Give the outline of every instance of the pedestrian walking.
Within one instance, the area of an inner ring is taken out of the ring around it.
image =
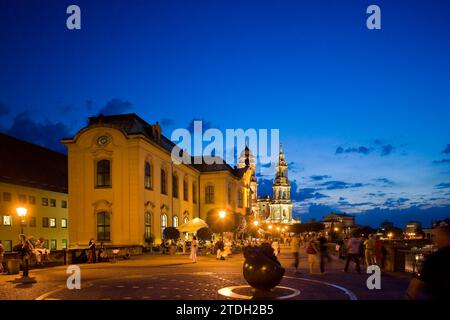
[[[320,270],[323,275],[325,272],[325,263],[327,260],[330,264],[332,262],[331,258],[329,254],[328,246],[328,242],[325,236],[321,235],[318,239],[319,245],[319,252],[320,266]]]
[[[294,259],[294,261],[295,273],[298,274],[300,273],[298,269],[299,267],[299,263],[300,245],[300,240],[298,236],[294,236],[296,237],[291,238],[291,249]]]
[[[198,245],[197,244],[197,240],[196,236],[193,236],[193,238],[191,242],[191,251],[190,258],[195,264],[197,261],[197,249]]]
[[[314,238],[310,238],[309,243],[308,241],[306,252],[308,256],[309,271],[310,275],[314,273],[314,269],[317,264],[318,260],[317,258],[318,250],[317,246],[315,242]]]
[[[274,250],[275,257],[276,255],[277,257],[280,252],[280,246],[278,240],[274,240],[272,243],[272,247]]]
[[[349,264],[352,260],[355,263],[356,267],[356,271],[361,274],[360,265],[360,253],[361,243],[360,239],[354,235],[348,240],[347,245],[347,255],[346,262],[344,270],[346,272],[348,272]]]
[[[372,234],[367,237],[369,238],[364,241],[365,257],[366,268],[367,267],[376,264],[375,252],[375,248],[376,242],[374,235],[373,236]]]

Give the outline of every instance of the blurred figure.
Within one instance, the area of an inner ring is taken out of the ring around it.
[[[291,240],[291,250],[294,257],[294,261],[295,273],[297,274],[301,273],[298,270],[299,264],[299,260],[300,244],[300,240],[298,236],[294,236]]]
[[[191,244],[191,252],[190,257],[194,264],[195,263],[197,262],[197,249],[198,243],[197,245],[197,240],[196,236],[193,236]]]
[[[308,258],[309,270],[310,274],[313,274],[314,273],[314,269],[317,264],[318,261],[317,256],[318,250],[317,246],[313,237],[312,236],[309,240],[306,251]]]
[[[89,260],[87,261],[90,263],[96,263],[96,246],[95,242],[93,238],[91,238],[89,242],[88,249],[89,250],[88,257]]]
[[[29,262],[31,258],[33,247],[31,243],[24,234],[20,234],[19,236],[20,244],[20,252],[19,250],[22,259],[23,267],[23,273],[22,277],[28,277],[29,275]]]
[[[277,257],[280,252],[280,246],[278,240],[274,240],[272,243],[272,247],[274,250],[275,257],[276,255]]]
[[[319,245],[319,252],[320,266],[320,270],[323,275],[325,272],[325,261],[326,259],[329,263],[331,262],[331,258],[329,254],[328,248],[328,244],[327,240],[325,236],[321,234],[318,239]]]
[[[348,272],[350,261],[354,261],[356,266],[356,271],[361,274],[360,266],[360,262],[359,258],[360,254],[361,242],[354,234],[347,242],[347,255],[346,262],[344,270],[346,272]]]
[[[437,228],[434,241],[438,249],[437,251],[429,255],[425,260],[421,271],[416,275],[412,279],[406,293],[406,299],[416,299],[419,293],[423,291],[432,299],[437,300],[450,300],[450,224]]]
[[[376,243],[374,237],[375,236],[371,234],[364,242],[365,254],[365,259],[366,267],[367,267],[376,263],[375,254],[375,247]]]

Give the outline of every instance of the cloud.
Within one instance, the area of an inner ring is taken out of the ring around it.
[[[389,144],[382,146],[381,155],[381,156],[385,156],[389,155],[394,151],[394,147],[390,144]]]
[[[112,99],[107,104],[99,110],[99,114],[108,115],[122,114],[128,112],[132,109],[132,103],[128,101],[124,101],[116,98]]]
[[[370,153],[371,151],[370,149],[364,146],[361,146],[357,148],[356,147],[352,147],[344,149],[343,147],[339,146],[336,150],[335,154],[350,153],[357,153],[366,155]]]
[[[437,185],[436,184],[434,188],[437,189],[445,189],[450,188],[450,183],[441,183]]]
[[[374,142],[375,145],[382,145],[382,141],[379,139],[375,139]]]
[[[440,159],[442,160],[437,160],[433,161],[433,164],[439,164],[450,163],[450,159]]]
[[[326,179],[331,178],[331,176],[327,175],[311,175],[310,178],[311,180],[316,181],[320,181]]]
[[[60,139],[71,136],[69,130],[64,123],[61,122],[53,123],[48,120],[46,120],[42,123],[35,122],[31,117],[31,112],[26,111],[19,114],[14,117],[12,126],[6,130],[6,133],[13,136],[51,149],[57,151],[66,153],[65,147],[60,143]]]
[[[10,111],[10,109],[6,104],[0,103],[0,117],[4,116],[9,115]]]
[[[297,191],[296,190],[293,194],[291,188],[291,199],[294,201],[302,201],[310,199],[315,199],[330,198],[327,195],[317,192],[317,190],[313,188],[304,188]]]
[[[443,153],[446,154],[450,154],[450,144],[447,144],[446,148],[443,150]]]
[[[387,186],[392,186],[396,184],[391,180],[386,178],[378,178],[373,180],[382,184],[386,187]]]
[[[365,184],[361,183],[349,183],[342,181],[327,181],[320,184],[318,185],[325,188],[327,190],[336,190],[352,188],[357,188],[365,186]]]
[[[389,207],[396,207],[400,206],[404,204],[411,199],[405,198],[399,197],[401,198],[393,199],[395,198],[390,198],[386,199],[385,203],[382,205]]]
[[[173,119],[166,118],[162,118],[160,121],[160,125],[163,126],[170,126],[174,124],[174,123]]]

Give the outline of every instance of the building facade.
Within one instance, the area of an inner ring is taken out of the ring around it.
[[[0,238],[7,252],[12,250],[13,246],[19,243],[18,237],[21,232],[35,239],[43,239],[46,248],[53,250],[65,249],[68,245],[68,226],[67,165],[67,156],[0,133]],[[24,219],[20,218],[17,213],[18,207],[27,209],[27,213]]]
[[[71,226],[69,230],[70,247],[86,246],[91,238],[109,245],[122,246],[141,246],[151,242],[156,244],[161,243],[164,229],[169,226],[176,227],[196,217],[205,219],[208,214],[220,210],[243,216],[249,213],[251,206],[251,180],[255,170],[248,165],[241,168],[232,167],[225,163],[206,164],[203,159],[197,165],[194,157],[190,157],[193,164],[174,164],[170,155],[175,145],[161,133],[161,128],[158,123],[151,125],[134,114],[121,115],[91,117],[87,126],[83,128],[74,136],[62,141],[66,146],[68,151],[69,218]]]
[[[296,221],[292,216],[292,203],[290,195],[290,182],[288,178],[288,165],[285,159],[281,144],[279,153],[278,162],[276,169],[275,177],[272,188],[273,190],[273,197],[266,196],[258,199],[258,208],[257,219],[263,223],[272,224],[289,224],[298,223],[301,221]]]

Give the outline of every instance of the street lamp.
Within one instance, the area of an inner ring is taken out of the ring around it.
[[[255,221],[253,222],[254,226],[258,226],[259,224],[259,222],[257,221]]]
[[[27,214],[27,208],[22,207],[18,207],[17,209],[16,207],[16,211],[21,220],[21,234],[23,234],[23,226],[25,223],[25,218]]]

